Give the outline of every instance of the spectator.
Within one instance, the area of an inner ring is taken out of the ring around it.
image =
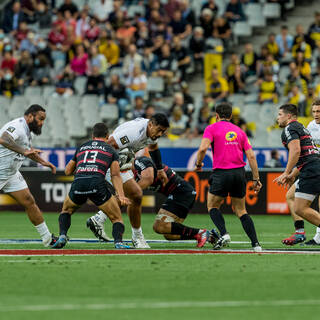
[[[66,11],[70,11],[71,15],[75,18],[77,17],[78,13],[78,8],[76,4],[71,0],[64,0],[64,2],[58,9],[58,11],[62,13],[64,15]]]
[[[296,44],[293,45],[292,50],[292,57],[295,59],[297,57],[297,53],[301,52],[302,54],[303,52],[304,59],[310,62],[312,58],[312,50],[310,45],[301,38],[300,37],[296,39]]]
[[[242,21],[246,19],[242,6],[241,2],[238,0],[230,0],[230,1],[227,5],[224,16],[228,19],[228,22],[233,22]]]
[[[108,34],[107,33],[106,31],[102,31],[100,39],[99,50],[100,53],[104,55],[110,67],[113,67],[118,65],[119,64],[120,52],[120,48],[112,38],[112,36]]]
[[[278,100],[278,96],[276,83],[273,79],[273,74],[270,72],[265,72],[263,80],[260,81],[259,90],[259,103],[263,103],[267,102],[268,103],[276,103]]]
[[[189,105],[189,104],[192,105],[193,110],[194,108],[194,98],[190,95],[188,83],[184,81],[183,80],[180,84],[181,90],[182,95],[183,93],[183,98],[186,104]],[[190,106],[189,107],[190,109]]]
[[[90,25],[89,24],[90,18],[88,15],[88,11],[84,9],[85,10],[82,10],[80,14],[80,18],[77,20],[76,29],[76,37],[83,40],[85,38],[86,34],[86,32],[90,29]]]
[[[107,69],[107,63],[106,59],[104,55],[98,52],[98,49],[96,45],[92,44],[90,47],[90,61],[89,59],[90,67],[93,68],[94,66],[98,67],[99,73],[104,75]]]
[[[297,85],[293,85],[288,95],[288,103],[296,105],[298,108],[298,114],[303,117],[306,116],[306,97],[301,91]]]
[[[175,106],[170,117],[169,118],[169,125],[170,125],[169,129],[168,138],[172,140],[175,140],[179,138],[183,138],[187,136],[190,130],[189,121],[188,117],[184,114],[182,108],[179,106]]]
[[[293,41],[293,45],[296,45],[300,43],[306,43],[310,46],[310,50],[312,54],[312,50],[315,46],[315,44],[314,42],[309,36],[309,35],[304,32],[304,28],[301,24],[297,24],[299,25],[296,25],[296,33]]]
[[[105,94],[105,102],[113,104],[117,104],[117,105],[119,109],[119,118],[124,119],[127,106],[129,102],[128,101],[126,93],[126,89],[124,85],[120,83],[120,79],[118,75],[116,74],[112,74],[111,77],[110,81],[110,85],[106,87]]]
[[[138,118],[143,116],[145,111],[144,109],[144,105],[143,98],[140,96],[136,96],[134,100],[135,101],[134,106],[132,113],[132,119]]]
[[[62,30],[62,25],[58,23],[53,23],[53,28],[50,32],[48,36],[49,46],[51,50],[52,54],[52,58],[54,62],[60,60],[65,61],[65,53],[62,46],[66,39],[66,35],[65,34]]]
[[[144,114],[142,116],[143,118],[150,119],[155,113],[155,107],[153,105],[149,104],[150,105],[147,105],[144,111]]]
[[[51,54],[51,50],[46,40],[42,37],[38,37],[37,40],[37,44],[36,42],[37,48],[37,52],[45,55],[49,61],[51,66],[53,66],[53,63]]]
[[[170,35],[171,34],[181,37],[180,38],[180,39],[184,39],[192,33],[192,28],[191,24],[186,21],[182,18],[182,14],[181,11],[178,10],[174,12],[173,18],[169,24]]]
[[[143,57],[141,65],[142,69],[142,71],[146,73],[147,76],[151,76],[154,72],[158,71],[159,67],[158,58],[153,52],[152,54],[152,48],[150,47],[145,47],[143,50]]]
[[[283,166],[280,160],[280,156],[278,150],[274,149],[272,150],[271,151],[271,159],[265,161],[264,166],[264,168],[282,168]]]
[[[31,23],[35,23],[37,20],[36,21],[37,15],[36,17],[37,6],[37,2],[32,0],[22,0],[21,3],[21,9],[25,15],[27,22],[33,24]]]
[[[114,1],[108,0],[96,0],[91,2],[93,2],[93,3],[91,6],[93,16],[98,22],[99,23],[105,23],[107,20],[109,15],[112,11],[113,8],[112,3]]]
[[[218,71],[217,69],[213,69],[211,74],[212,76],[211,80],[208,83],[207,88],[207,92],[210,93],[212,98],[214,99],[215,103],[226,101],[227,97],[229,93],[229,89],[228,85],[227,80],[220,76]]]
[[[138,96],[144,97],[145,96],[145,92],[147,85],[147,79],[145,75],[141,73],[141,69],[140,66],[135,66],[133,70],[133,71],[132,75],[127,77],[126,84],[126,91],[130,101],[132,101]]]
[[[3,22],[3,29],[5,33],[11,33],[14,35],[17,30],[18,30],[19,24],[22,21],[26,21],[26,18],[24,14],[21,9],[21,6],[20,1],[14,1],[11,8],[7,8],[4,13]]]
[[[170,109],[170,113],[173,113],[173,111],[176,106],[180,107],[183,112],[183,114],[187,116],[188,118],[189,126],[190,124],[192,119],[192,115],[194,111],[194,107],[193,104],[188,103],[184,100],[184,96],[183,93],[179,92],[177,92],[174,94],[174,98],[173,103]]]
[[[273,54],[273,55],[276,59],[279,58],[280,53],[279,51],[279,47],[276,41],[276,35],[274,33],[270,33],[268,36],[268,40],[266,44],[265,45],[267,48],[269,53]]]
[[[35,38],[35,33],[31,31],[29,31],[26,38],[21,41],[20,47],[20,51],[24,51],[25,50],[29,51],[30,54],[34,56],[37,52],[37,46],[36,48],[37,42]]]
[[[19,93],[18,90],[18,82],[12,70],[8,68],[4,68],[2,78],[1,76],[0,89],[1,95],[11,98],[15,95]]]
[[[236,65],[235,67],[234,74],[233,72],[232,76],[228,77],[228,83],[230,94],[237,93],[244,93],[245,83],[245,78],[244,74],[241,69],[240,65]]]
[[[136,38],[136,45],[139,50],[143,50],[146,47],[152,47],[153,43],[149,36],[149,31],[147,25],[144,23],[139,26],[135,36]],[[141,19],[138,20],[142,20],[142,17]]]
[[[315,20],[310,26],[308,32],[308,36],[314,41],[315,45],[315,46],[319,47],[320,45],[320,12],[315,12]]]
[[[114,0],[113,3],[113,10],[109,15],[109,19],[108,17],[109,22],[115,31],[122,23],[123,25],[124,13],[121,7],[121,1],[119,0]]]
[[[284,59],[284,58],[289,59],[293,43],[293,37],[289,34],[288,33],[288,27],[284,25],[281,28],[281,32],[276,37],[276,42],[279,48],[279,53],[281,58]]]
[[[202,28],[200,27],[195,27],[194,30],[193,35],[190,41],[189,45],[189,49],[192,55],[195,65],[196,72],[197,71],[203,72],[203,62],[205,51],[205,44],[204,35],[203,37],[204,32]]]
[[[236,125],[242,129],[246,133],[248,137],[252,137],[252,132],[247,128],[247,124],[245,120],[241,117],[241,111],[239,107],[234,107],[232,111],[232,115],[231,122],[232,123]]]
[[[245,77],[256,75],[257,71],[257,69],[258,55],[254,52],[253,47],[251,43],[246,43],[245,46],[245,51],[242,55],[241,60],[241,62],[244,68],[245,73]]]
[[[207,38],[211,37],[213,36],[214,24],[214,19],[212,11],[209,9],[204,9],[201,14],[200,19],[200,24],[201,26],[204,31],[204,37]]]
[[[26,22],[27,21],[20,21],[18,29],[15,35],[15,39],[19,42],[26,38],[29,31],[28,26]]]
[[[233,76],[235,72],[236,66],[240,65],[240,61],[239,57],[235,52],[231,53],[230,61],[227,65],[225,74],[226,74],[227,79],[229,80],[229,78]]]
[[[124,42],[131,43],[133,38],[136,31],[136,29],[132,24],[131,20],[128,18],[127,17],[124,21],[124,24],[118,28],[116,33],[116,37],[120,43],[121,44],[126,43]]]
[[[310,83],[312,79],[311,76],[311,67],[309,63],[305,60],[304,53],[300,51],[298,51],[296,55],[296,60],[295,58],[296,65],[302,78],[306,80],[307,83]]]
[[[209,0],[205,3],[204,3],[201,9],[201,11],[202,13],[204,9],[210,9],[213,15],[213,19],[214,18],[217,16],[219,9],[219,8],[215,2],[215,0]]]
[[[20,59],[15,66],[15,73],[18,83],[19,88],[23,88],[29,84],[32,78],[33,70],[33,61],[30,55],[29,51],[25,50],[21,52],[21,57]],[[23,92],[23,89],[19,91]]]
[[[52,27],[51,26],[52,20],[52,16],[46,3],[41,1],[37,4],[36,19],[39,23],[39,25],[40,29],[46,28],[45,29]]]
[[[13,55],[11,50],[11,46],[6,46],[4,49],[4,53],[2,62],[1,63],[1,70],[8,69],[13,73],[15,68],[15,66],[17,62],[15,58],[13,58]]]
[[[34,64],[32,78],[33,79],[31,83],[32,86],[42,85],[46,85],[50,83],[50,63],[46,56],[42,54],[38,54],[35,58],[34,60]]]
[[[228,48],[229,46],[229,42],[231,39],[232,32],[231,27],[228,21],[222,17],[219,17],[214,21],[213,36],[215,38],[221,39],[223,42],[225,48]]]
[[[215,102],[211,95],[212,94],[207,93],[203,95],[203,96],[202,106],[208,106],[210,110],[211,111],[215,111]]]
[[[180,38],[177,36],[173,36],[173,41],[172,52],[178,64],[178,68],[181,73],[181,79],[186,79],[187,72],[186,72],[190,65],[191,61],[190,56],[187,51],[185,47],[182,46]]]
[[[99,95],[104,93],[105,91],[105,86],[104,77],[100,72],[99,66],[95,65],[93,65],[91,74],[88,76],[87,80],[85,93],[88,94],[94,94]]]
[[[70,64],[71,68],[72,71],[76,73],[75,74],[79,76],[83,76],[86,75],[88,68],[88,54],[86,53],[82,44],[78,44],[76,48],[76,54],[74,58],[72,59]]]
[[[259,78],[264,78],[265,74],[267,73],[271,73],[273,77],[273,79],[276,83],[278,80],[278,76],[280,68],[278,61],[275,60],[273,55],[269,53],[268,53],[265,59],[259,63]]]
[[[71,96],[73,95],[75,91],[74,84],[75,77],[69,65],[67,65],[64,69],[64,70],[61,76],[60,75],[58,81],[56,84],[56,91],[55,95],[60,96],[66,97],[66,98]]]
[[[174,13],[180,9],[179,1],[177,0],[168,0],[167,4],[164,5],[164,9],[166,13],[167,17],[168,15],[169,20],[172,20],[174,17]]]
[[[134,44],[130,44],[129,48],[128,49],[128,54],[124,57],[123,64],[123,73],[128,76],[130,77],[133,73],[133,69],[136,67],[141,67],[142,57],[141,55],[137,53],[136,47]]]
[[[308,89],[306,80],[301,77],[299,70],[294,62],[291,64],[290,65],[292,70],[288,77],[288,79],[285,84],[284,89],[284,95],[287,96],[288,96],[289,93],[294,85],[297,85],[301,92],[306,96],[308,95]]]
[[[85,38],[89,40],[91,43],[97,40],[99,36],[100,32],[100,30],[99,26],[98,26],[95,18],[91,18],[89,23],[89,27],[86,31],[85,34]]]
[[[182,19],[187,22],[186,23],[191,25],[192,29],[195,26],[196,22],[196,17],[194,12],[190,7],[190,5],[189,0],[180,0],[180,8],[182,15]]]

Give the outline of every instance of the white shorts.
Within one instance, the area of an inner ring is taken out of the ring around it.
[[[0,179],[0,190],[6,193],[9,193],[18,191],[29,188],[28,187],[27,184],[20,172],[18,171],[16,174],[7,179]]]
[[[120,175],[122,179],[123,184],[127,182],[129,180],[134,178],[134,174],[133,174],[132,170],[130,170],[126,171],[120,172]],[[112,184],[110,170],[108,170],[106,176],[106,180],[111,184]]]

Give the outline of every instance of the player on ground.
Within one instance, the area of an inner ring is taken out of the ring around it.
[[[67,242],[67,232],[71,224],[71,215],[82,205],[89,199],[101,210],[108,216],[113,225],[113,230],[112,232],[116,249],[121,249],[131,248],[122,243],[122,236],[124,232],[124,226],[117,200],[110,192],[107,187],[107,183],[105,180],[105,176],[109,167],[113,185],[117,193],[117,197],[120,205],[126,205],[131,202],[124,195],[118,160],[119,158],[117,152],[105,142],[108,140],[108,129],[104,123],[96,123],[93,128],[92,139],[80,146],[76,151],[73,158],[67,165],[65,171],[66,175],[76,174],[68,195],[65,200],[59,218],[59,222],[60,234],[59,238],[53,246],[53,248],[61,248],[65,246]]]
[[[108,143],[117,150],[119,150],[120,160],[120,164],[121,175],[125,195],[132,201],[127,210],[132,228],[132,239],[133,245],[137,248],[150,248],[146,242],[143,235],[141,225],[141,212],[142,190],[135,180],[131,168],[135,153],[148,146],[149,152],[157,168],[157,173],[160,180],[165,184],[167,181],[167,177],[162,167],[161,154],[157,143],[158,139],[165,133],[169,126],[168,119],[164,114],[159,113],[152,116],[151,119],[138,118],[118,126],[108,139]],[[101,210],[97,214],[88,219],[87,225],[97,238],[108,241],[107,237],[104,230],[104,224],[107,217]]]
[[[207,150],[211,145],[213,157],[213,172],[209,180],[210,188],[209,188],[207,204],[209,213],[212,220],[220,232],[221,237],[213,248],[220,248],[226,245],[231,241],[230,236],[227,232],[224,219],[220,210],[220,207],[226,197],[230,194],[234,211],[240,220],[245,231],[251,242],[254,251],[259,252],[262,250],[257,238],[254,224],[245,207],[246,182],[244,166],[247,164],[243,161],[244,152],[248,159],[253,175],[253,187],[256,192],[259,192],[262,186],[259,177],[258,167],[254,153],[246,135],[244,131],[230,122],[232,115],[232,106],[228,103],[222,103],[216,107],[216,116],[217,122],[207,127],[204,132],[202,141],[198,151],[196,165],[196,171],[201,171],[203,166],[202,162],[205,156]]]
[[[164,165],[164,170],[168,178],[168,182],[164,187],[157,176],[157,168],[150,157],[139,157],[134,160],[134,168],[133,170],[135,179],[141,188],[143,190],[148,188],[164,195],[168,198],[163,204],[156,217],[153,228],[156,233],[163,234],[167,240],[178,240],[197,239],[197,247],[202,248],[211,234],[205,229],[199,229],[186,226],[182,224],[186,218],[195,201],[196,192],[190,183],[187,182],[173,171],[172,169]]]
[[[27,157],[51,169],[53,174],[57,173],[54,165],[46,161],[39,156],[40,151],[31,147],[32,134],[40,135],[46,116],[45,109],[39,105],[35,104],[29,107],[25,112],[23,117],[12,120],[3,126],[0,130],[0,189],[14,198],[18,203],[24,207],[30,220],[40,234],[44,246],[49,246],[53,244],[56,239],[49,231],[42,214],[33,197],[23,177],[19,171],[25,157]]]
[[[305,236],[304,223],[304,219],[294,213],[294,196],[296,188],[295,186],[298,182],[297,180],[296,183],[291,186],[287,193],[286,197],[290,212],[294,222],[295,229],[295,233],[291,235],[291,236],[287,238],[282,240],[282,243],[288,245],[294,245],[301,242],[305,241],[306,237]],[[308,132],[309,131],[314,142],[320,152],[320,100],[318,99],[312,103],[312,113],[314,120],[311,121],[307,127]],[[315,236],[310,240],[304,243],[306,245],[320,245],[320,228],[317,227]]]
[[[310,207],[316,196],[320,194],[320,157],[319,152],[308,130],[300,123],[297,120],[298,111],[296,106],[291,104],[285,104],[280,107],[277,120],[280,127],[284,128],[281,138],[283,144],[289,151],[288,162],[284,173],[273,181],[283,186],[291,185],[297,176],[300,177],[296,185],[295,196],[293,208],[293,212],[302,219],[304,219],[320,228],[320,216],[318,212]]]

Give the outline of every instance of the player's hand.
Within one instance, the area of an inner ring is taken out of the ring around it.
[[[124,206],[132,204],[131,203],[130,199],[126,198],[128,197],[122,196],[117,196],[118,202],[120,206]]]
[[[259,193],[260,189],[261,191],[262,185],[262,184],[260,180],[254,180],[253,183],[253,191],[254,189],[255,193]]]
[[[287,173],[285,172],[283,173],[275,179],[274,178],[273,182],[278,184],[280,186],[286,186],[291,179],[290,175]]]
[[[168,178],[164,170],[162,169],[160,170],[158,170],[157,173],[157,178],[161,181],[163,186],[165,186],[168,182]]]
[[[28,157],[40,154],[42,151],[39,149],[29,148],[31,149],[26,149],[23,155],[26,157]]]
[[[194,171],[199,172],[200,170],[201,172],[204,165],[204,163],[201,163],[201,166],[195,165]]]
[[[49,167],[51,169],[52,173],[52,174],[56,174],[56,168],[52,163],[48,162],[45,166]]]

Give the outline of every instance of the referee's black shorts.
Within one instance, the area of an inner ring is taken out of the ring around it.
[[[97,206],[100,206],[110,199],[112,195],[108,188],[106,181],[103,177],[91,176],[86,177],[85,175],[80,177],[76,177],[72,184],[69,192],[69,196],[72,201],[79,206],[82,205],[89,199]]]
[[[239,198],[243,198],[246,193],[246,179],[244,166],[240,168],[230,169],[214,169],[209,179],[209,186],[210,184],[209,192],[214,195],[222,197],[227,197],[229,193],[231,197]]]

